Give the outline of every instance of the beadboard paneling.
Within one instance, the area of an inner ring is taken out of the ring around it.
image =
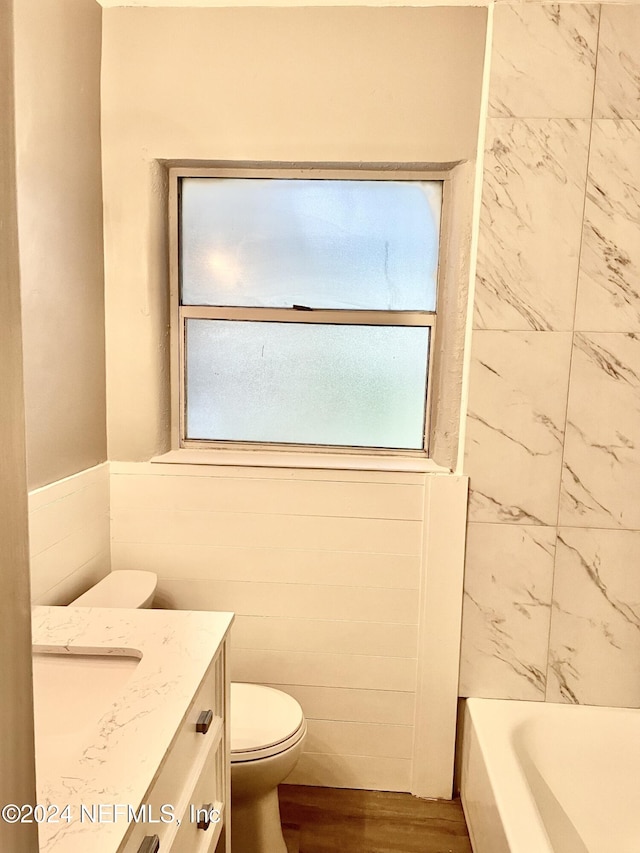
[[[33,601],[34,604],[55,605],[65,605],[71,602],[97,583],[108,574],[109,558],[108,542],[107,548],[91,557],[77,569],[50,588],[37,599]],[[68,558],[70,553],[64,553],[64,559]]]
[[[231,655],[232,679],[245,682],[292,683],[312,686],[347,687],[414,692],[416,684],[416,660],[386,657],[338,654],[315,654],[301,652],[233,649]]]
[[[374,587],[415,590],[419,587],[420,558],[416,555],[385,554],[285,548],[256,548],[250,543],[226,546],[185,543],[114,542],[112,544],[114,562],[121,568],[149,568],[166,578],[199,580],[268,582],[273,583],[303,583],[315,585]]]
[[[378,553],[419,555],[422,524],[412,521],[341,517],[278,515],[263,512],[261,508],[243,513],[178,510],[157,510],[140,507],[122,507],[113,500],[112,535],[117,542],[143,542],[169,544],[195,544],[229,546],[244,544],[265,548],[307,548],[320,550],[359,551]]]
[[[109,509],[109,464],[105,463],[33,491],[29,495],[29,528],[32,601],[37,604],[66,604],[108,573],[110,560]]]
[[[232,645],[239,649],[261,649],[335,653],[359,655],[385,655],[395,657],[416,658],[418,626],[393,623],[369,622],[359,622],[343,620],[311,620],[287,617],[283,618],[237,615],[233,626]]]
[[[284,617],[294,615],[299,618],[347,620],[417,624],[417,597],[415,591],[371,588],[322,586],[306,584],[285,584],[269,583],[172,579],[160,578],[157,595],[158,605],[178,609],[215,610],[232,610],[239,614]]]
[[[358,689],[354,688],[336,688],[291,684],[268,684],[266,686],[273,686],[283,690],[298,700],[302,706],[308,719],[344,721],[349,722],[365,722],[398,725],[413,725],[415,711],[415,694],[406,692]]]
[[[420,485],[401,484],[394,482],[351,482],[348,489],[340,488],[340,481],[297,477],[293,488],[291,478],[265,476],[263,468],[257,477],[193,477],[142,475],[130,478],[114,477],[114,502],[119,508],[144,506],[148,510],[170,510],[247,513],[249,507],[259,506],[262,513],[273,515],[298,515],[335,517],[395,519],[422,521],[422,489]]]
[[[372,790],[408,791],[410,789],[412,761],[408,759],[320,753],[303,752],[298,764],[287,778],[286,783],[348,788],[360,788]]]
[[[308,728],[305,751],[312,753],[318,753],[411,759],[413,743],[413,728],[409,726],[395,726],[363,723],[308,720]]]
[[[232,634],[231,673],[234,680],[264,683],[286,690],[300,701],[309,722],[309,736],[296,778],[303,783],[410,790],[416,688],[420,577],[424,530],[425,476],[410,473],[273,469],[248,469],[139,463],[112,464],[112,569],[145,568],[159,574],[157,605],[185,609],[232,609],[237,615]]]
[[[150,475],[154,478],[163,477],[174,478],[178,477],[214,479],[273,480],[349,483],[414,485],[421,488],[424,483],[424,471],[399,470],[399,465],[390,470],[381,466],[372,470],[368,467],[331,466],[331,455],[319,457],[317,466],[295,466],[294,454],[285,454],[286,464],[232,464],[227,461],[220,464],[201,461],[202,451],[179,450],[176,456],[168,453],[149,462],[128,462],[110,461],[110,473],[123,477],[129,476],[137,480],[141,476]],[[244,461],[246,453],[235,452]],[[191,453],[198,456],[197,461],[191,461]],[[436,466],[436,472],[442,473],[447,471]],[[118,487],[112,482],[112,488]],[[308,459],[307,453],[302,457]]]

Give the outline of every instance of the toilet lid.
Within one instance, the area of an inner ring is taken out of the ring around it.
[[[246,761],[278,754],[298,742],[306,731],[302,709],[295,699],[282,691],[259,685],[233,682],[231,686],[231,708],[230,717],[231,757],[232,761]]]

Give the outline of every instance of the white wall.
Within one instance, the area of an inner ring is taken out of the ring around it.
[[[113,569],[146,569],[160,576],[155,606],[186,609],[234,610],[237,616],[232,633],[232,678],[278,686],[299,699],[310,725],[304,755],[290,782],[417,792],[427,796],[450,796],[452,779],[467,478],[425,473],[309,470],[151,463],[106,463],[29,493],[32,599],[39,604],[67,604]]]
[[[296,778],[309,782],[407,790],[410,786],[416,670],[424,475],[238,468],[112,463],[113,569],[144,568],[160,574],[158,604],[181,608],[234,610],[237,615],[232,634],[232,678],[281,686],[299,698],[309,719],[309,736]]]
[[[443,163],[475,159],[483,59],[486,9],[431,9],[309,8],[217,9],[115,8],[103,10],[102,108],[107,348],[107,410],[109,459],[142,461],[169,449],[169,390],[167,244],[166,161],[395,162]]]
[[[0,582],[2,593],[0,600],[0,765],[0,802],[21,804],[35,802],[35,777],[31,661],[31,615],[30,611],[27,533],[27,498],[20,312],[20,290],[15,165],[13,75],[13,38],[12,3],[8,0],[0,0],[0,172],[0,386],[2,393],[0,405]],[[0,822],[0,848],[18,853],[36,853],[38,847],[37,826]]]
[[[232,678],[280,686],[300,700],[310,725],[303,758],[290,781],[389,790],[411,790],[418,659],[418,641],[425,524],[426,474],[410,473],[241,468],[150,463],[112,463],[112,569],[140,568],[159,573],[158,605],[190,609],[230,609],[238,613],[232,634]],[[452,697],[456,694],[457,651],[455,625]],[[458,507],[459,532],[463,533],[466,492]],[[448,637],[442,636],[443,655],[448,655]],[[452,571],[452,587],[462,579]]]
[[[486,16],[485,9],[195,9],[113,8],[104,10],[102,114],[106,284],[108,441],[112,470],[112,568],[148,568],[160,574],[159,603],[187,608],[229,608],[239,615],[233,635],[233,677],[282,685],[300,699],[311,723],[307,751],[293,779],[314,783],[450,794],[455,714],[462,549],[466,508],[466,480],[452,477],[455,490],[439,528],[451,526],[452,538],[431,556],[427,497],[442,478],[422,473],[171,465],[146,461],[169,448],[169,400],[166,162],[204,161],[431,162],[473,161],[476,153]],[[439,640],[451,680],[426,678],[420,650],[432,649],[419,628],[429,612],[423,593],[438,571],[447,571],[453,596],[440,611],[449,617]],[[463,268],[468,260],[469,199],[460,204],[465,227],[447,236],[454,254],[452,300],[457,320],[466,314]],[[429,713],[439,720],[416,741],[414,722]],[[472,164],[467,166],[462,183],[471,184]],[[436,707],[441,699],[448,710],[440,719]],[[427,559],[433,558],[434,576],[428,574]],[[433,742],[438,734],[445,758]]]
[[[101,8],[91,0],[22,0],[15,4],[15,40],[16,142],[19,242],[20,254],[28,480],[30,489],[42,486],[106,460],[103,244],[100,115]]]
[[[31,567],[31,596],[33,603],[50,605],[67,604],[107,574],[110,569],[109,466],[104,463],[29,493],[29,536]]]

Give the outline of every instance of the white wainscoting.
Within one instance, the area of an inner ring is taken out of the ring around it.
[[[404,791],[417,787],[423,796],[451,796],[467,478],[419,473],[258,468],[111,462],[112,569],[148,569],[159,574],[157,605],[187,609],[233,610],[238,615],[232,633],[232,678],[279,686],[300,700],[310,725],[305,752],[289,782]],[[421,618],[434,619],[445,634],[432,643],[420,626]],[[414,762],[431,761],[430,740],[439,742],[439,765],[423,773]],[[414,741],[416,715],[433,718],[418,749]],[[441,530],[430,537],[425,512],[429,506]],[[437,680],[443,660],[451,670],[440,686]],[[424,660],[436,650],[439,661]],[[438,586],[438,573],[445,575],[444,585]],[[424,567],[433,567],[427,579]]]
[[[106,575],[110,571],[109,463],[103,463],[29,493],[29,530],[31,577],[31,597],[33,603],[51,605],[66,604]]]

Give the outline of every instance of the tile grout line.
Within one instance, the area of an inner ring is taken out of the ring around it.
[[[548,626],[544,702],[548,701],[551,642],[553,615],[553,604],[556,585],[557,555],[560,524],[560,512],[562,493],[563,472],[565,463],[566,443],[571,385],[571,375],[575,343],[577,310],[584,238],[585,219],[589,182],[589,172],[596,91],[601,27],[602,5],[598,5],[598,12],[597,35],[595,49],[591,111],[589,119],[589,134],[587,148],[585,183],[583,198],[580,238],[576,276],[576,285],[571,332],[571,345],[569,359],[569,368],[567,386],[567,394],[564,423],[556,518],[552,584]]]

